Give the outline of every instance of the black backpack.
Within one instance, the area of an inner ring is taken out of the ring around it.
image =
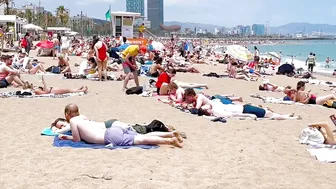
[[[165,125],[165,124],[158,120],[153,120],[151,123],[146,126],[147,132],[147,133],[152,132],[158,131],[161,132],[166,132],[170,131],[168,129]]]

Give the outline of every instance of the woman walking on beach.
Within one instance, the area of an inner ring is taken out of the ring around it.
[[[107,50],[107,46],[104,42],[100,41],[98,37],[97,36],[93,36],[93,48],[95,52],[97,61],[98,71],[98,76],[100,81],[102,81],[102,76],[104,73],[104,77],[106,81],[107,79],[107,63],[108,57]]]

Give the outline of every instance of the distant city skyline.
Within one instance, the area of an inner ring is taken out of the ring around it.
[[[126,0],[126,11],[129,12],[134,12],[141,13],[142,16],[145,16],[145,0]]]
[[[164,24],[164,9],[163,0],[147,0],[147,17],[148,19],[151,23],[151,28],[159,28],[160,24]]]
[[[335,0],[323,0],[323,2],[318,2],[314,0],[297,1],[289,0],[276,1],[262,0],[256,0],[252,1],[246,0],[233,1],[217,0],[164,0],[164,21],[171,21],[188,22],[210,24],[219,25],[225,27],[233,27],[238,25],[264,24],[268,21],[270,26],[278,26],[293,22],[307,22],[317,24],[329,24],[336,25],[336,5]],[[56,8],[62,5],[69,9],[71,16],[77,15],[82,11],[90,17],[105,19],[104,13],[108,10],[110,4],[112,11],[126,11],[126,0],[77,0],[73,1],[59,0],[53,4],[51,0],[41,0],[41,5],[48,11],[55,13]],[[20,7],[23,5],[31,3],[38,6],[38,0],[15,0],[15,6]]]

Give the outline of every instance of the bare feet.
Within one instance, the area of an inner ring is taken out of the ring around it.
[[[180,143],[184,142],[183,141],[183,139],[179,132],[175,131],[173,131],[174,137],[177,138]]]
[[[87,93],[88,89],[87,85],[86,87],[85,85],[82,90],[82,92]]]
[[[169,139],[171,140],[170,143],[172,145],[179,148],[182,148],[184,146],[180,143],[179,143],[178,139],[175,137],[171,138],[173,139]]]

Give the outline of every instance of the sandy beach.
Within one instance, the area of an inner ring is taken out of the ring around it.
[[[292,121],[274,121],[266,120],[260,121],[229,119],[226,124],[212,122],[204,118],[186,114],[160,102],[155,97],[126,96],[121,90],[123,82],[117,81],[100,82],[85,80],[61,80],[60,75],[44,76],[48,86],[58,87],[77,88],[85,84],[90,88],[87,96],[60,98],[0,98],[1,125],[0,140],[0,188],[72,188],[76,189],[93,188],[121,188],[125,189],[138,188],[188,188],[192,189],[215,188],[263,188],[304,189],[313,188],[334,189],[336,185],[335,177],[336,173],[336,165],[323,163],[318,161],[305,150],[309,147],[300,144],[295,140],[299,135],[300,131],[312,122],[326,121],[330,124],[329,115],[336,113],[334,109],[293,105],[263,104],[261,100],[248,97],[252,93],[259,93],[266,96],[283,97],[282,93],[258,92],[258,86],[261,82],[249,82],[241,80],[202,77],[201,74],[177,73],[177,79],[184,82],[205,83],[209,84],[209,89],[201,91],[208,94],[224,94],[233,93],[237,96],[242,96],[244,101],[262,105],[280,113],[295,113],[302,116],[304,120]],[[180,149],[162,146],[158,149],[144,150],[135,148],[124,150],[103,150],[64,148],[52,147],[53,137],[40,136],[41,131],[50,125],[56,118],[64,116],[64,106],[69,103],[76,103],[80,108],[80,113],[95,121],[104,121],[112,118],[131,123],[142,123],[157,119],[169,125],[174,126],[177,130],[186,132],[188,139],[184,141],[184,148]],[[283,86],[288,85],[295,86],[298,80],[282,76],[269,77],[271,82]],[[207,73],[211,71],[224,74],[224,66],[196,65],[202,72]],[[328,94],[323,90],[328,87],[313,85],[307,85],[307,89],[318,95]],[[39,81],[39,75],[23,75],[23,78],[37,85]],[[45,63],[45,68],[58,63],[49,57],[37,58]],[[73,70],[78,70],[73,65],[82,61],[81,57],[70,57],[70,62]],[[92,179],[85,175],[101,176],[105,174],[112,180]],[[0,92],[18,90],[12,87],[5,89],[1,89]],[[334,78],[318,76],[322,80],[335,80]],[[141,77],[141,83],[145,82],[146,78]]]

